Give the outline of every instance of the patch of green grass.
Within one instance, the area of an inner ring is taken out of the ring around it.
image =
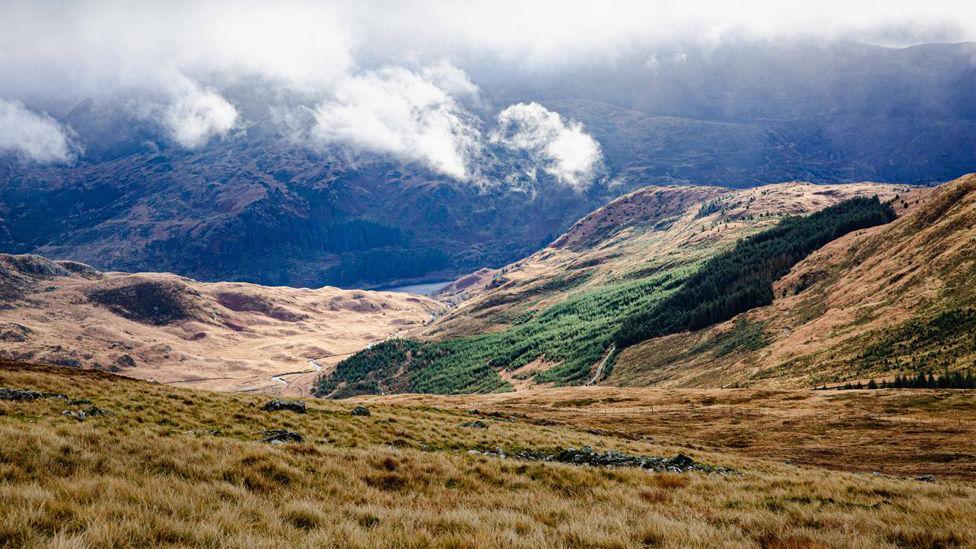
[[[380,343],[343,361],[332,374],[321,379],[316,394],[330,395],[340,387],[360,383],[365,379],[374,380],[387,390],[392,389],[404,370],[409,380],[406,388],[414,392],[447,393],[489,392],[510,389],[510,385],[498,376],[496,368],[514,370],[540,358],[556,364],[552,369],[535,374],[536,381],[569,384],[585,381],[592,365],[602,359],[621,318],[651,305],[674,291],[693,272],[694,266],[674,269],[643,280],[621,282],[595,290],[573,295],[543,311],[521,317],[521,322],[503,331],[437,342],[395,341]],[[361,386],[363,393],[380,393],[380,387]]]

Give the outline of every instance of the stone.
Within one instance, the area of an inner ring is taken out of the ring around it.
[[[43,393],[31,390],[23,389],[0,388],[0,400],[21,401],[29,401],[43,398]]]
[[[105,416],[111,413],[107,410],[98,408],[95,406],[91,406],[81,410],[66,410],[62,412],[62,415],[74,418],[80,421],[93,417]]]
[[[679,454],[669,460],[668,461],[668,465],[679,469],[684,470],[691,468],[695,465],[695,461],[689,457],[679,453]]]
[[[306,413],[306,405],[303,401],[299,401],[279,399],[273,399],[267,403],[261,408],[265,411],[270,412],[285,410],[303,414]]]
[[[367,407],[360,405],[354,408],[351,412],[351,415],[356,416],[370,416],[371,414]]]
[[[67,396],[59,393],[47,393],[26,389],[0,388],[0,400],[21,401],[31,401],[43,398],[54,398],[67,400]]]
[[[480,420],[473,420],[475,421],[470,421],[462,423],[461,427],[469,428],[482,429],[487,429],[489,425],[485,422]]]
[[[263,432],[263,442],[274,444],[296,443],[300,443],[303,441],[303,437],[298,433],[284,429],[272,429]]]

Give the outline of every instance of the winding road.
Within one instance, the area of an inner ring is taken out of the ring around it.
[[[602,359],[598,365],[594,374],[591,379],[586,382],[586,385],[593,385],[600,381],[606,364],[615,351],[615,345],[611,345],[610,349],[608,351]]]

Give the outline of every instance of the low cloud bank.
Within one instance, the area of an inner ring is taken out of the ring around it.
[[[583,190],[592,182],[597,165],[602,161],[601,147],[595,139],[583,131],[582,125],[575,121],[567,121],[559,114],[549,110],[536,102],[514,104],[500,112],[497,118],[498,127],[491,135],[491,141],[502,145],[509,150],[526,152],[534,163],[563,183],[577,190]]]
[[[208,143],[212,138],[225,136],[238,122],[238,111],[234,106],[213,89],[201,87],[187,80],[174,94],[170,103],[165,109],[161,118],[162,124],[171,139],[185,149],[196,149]]]
[[[0,152],[14,153],[40,163],[61,163],[70,161],[73,156],[72,147],[65,129],[55,120],[46,114],[32,111],[27,108],[19,101],[0,98]]]
[[[419,162],[433,171],[461,181],[471,180],[472,174],[471,162],[481,153],[481,134],[477,127],[477,120],[451,95],[475,93],[476,89],[465,74],[440,67],[420,74],[400,68],[389,68],[345,78],[337,86],[332,99],[322,103],[315,110],[315,124],[311,132],[312,140],[325,144],[344,144],[362,150],[391,155],[404,160]]]

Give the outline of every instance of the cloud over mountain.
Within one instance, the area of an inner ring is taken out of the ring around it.
[[[402,68],[388,68],[345,78],[336,87],[333,98],[322,103],[315,109],[315,124],[311,131],[312,138],[321,143],[331,144],[336,143],[374,152],[389,154],[401,159],[422,163],[434,171],[462,181],[472,178],[471,159],[479,154],[481,146],[481,134],[477,127],[475,118],[460,105],[451,93],[472,93],[477,89],[462,72],[442,67],[419,74]]]
[[[192,82],[186,82],[174,95],[172,102],[166,107],[162,118],[162,122],[170,137],[185,149],[199,148],[215,137],[226,135],[237,123],[238,115],[236,108],[213,89],[203,88]]]
[[[560,114],[549,110],[536,102],[514,104],[500,112],[497,118],[498,126],[490,136],[491,141],[512,150],[526,152],[536,165],[565,184],[578,190],[585,188],[592,181],[597,165],[602,159],[600,144],[584,131],[581,124],[571,120],[567,122]]]
[[[0,98],[0,152],[12,152],[41,163],[64,162],[69,161],[73,155],[71,146],[65,129],[55,120],[46,114],[29,110],[19,101]]]

